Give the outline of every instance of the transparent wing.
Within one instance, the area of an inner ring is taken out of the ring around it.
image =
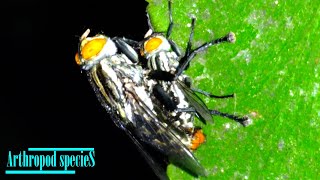
[[[207,122],[213,122],[211,113],[210,112],[210,111],[206,105],[201,98],[197,95],[187,86],[182,82],[179,80],[176,81],[178,86],[182,91],[186,97],[191,106],[192,106],[200,117],[200,119],[204,121],[204,123]]]

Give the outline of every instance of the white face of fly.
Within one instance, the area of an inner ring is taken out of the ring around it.
[[[115,43],[108,37],[104,35],[98,34],[92,37],[88,37],[88,35],[90,31],[88,30],[81,36],[80,40],[80,44],[79,51],[76,55],[76,61],[83,69],[87,70],[91,68],[92,66],[96,64],[101,60],[106,57],[112,56],[112,55],[116,54],[117,50]]]

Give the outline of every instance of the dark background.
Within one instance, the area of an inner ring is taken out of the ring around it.
[[[119,129],[113,123],[109,116],[100,105],[84,75],[74,61],[74,56],[77,50],[78,39],[87,28],[91,29],[91,35],[102,32],[110,36],[123,36],[140,41],[148,29],[146,13],[147,2],[143,0],[126,1],[110,0],[98,1],[67,1],[63,3],[54,1],[34,1],[24,2],[16,1],[2,2],[0,10],[1,14],[1,26],[0,30],[1,44],[1,56],[0,60],[1,74],[1,111],[0,115],[1,179],[49,179],[78,179],[82,177],[93,179],[116,179],[125,179],[156,178],[151,170],[130,139]],[[5,168],[9,149],[15,152],[25,150],[29,147],[94,147],[96,154],[95,158],[96,164],[95,168],[76,169],[76,175],[30,175],[26,176],[18,175],[4,175]]]

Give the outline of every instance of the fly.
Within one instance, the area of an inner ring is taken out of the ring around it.
[[[176,43],[169,38],[172,31],[174,23],[173,22],[171,6],[171,0],[168,0],[169,18],[169,25],[166,34],[157,32],[155,32],[148,17],[148,24],[150,29],[146,34],[144,39],[138,43],[124,38],[117,41],[123,43],[121,44],[127,43],[137,48],[140,52],[141,57],[147,61],[143,64],[146,69],[148,78],[155,82],[148,88],[153,89],[154,93],[153,95],[158,99],[167,110],[172,111],[187,112],[191,113],[194,112],[204,123],[208,122],[212,122],[212,115],[222,116],[236,121],[245,126],[249,125],[252,121],[246,116],[242,117],[209,109],[208,108],[203,101],[197,94],[198,93],[214,98],[227,98],[234,97],[234,94],[220,96],[214,95],[205,91],[191,87],[191,78],[183,73],[189,66],[192,59],[200,52],[206,51],[211,46],[226,42],[230,43],[234,43],[236,39],[235,35],[232,31],[223,37],[215,39],[205,43],[194,49],[192,49],[192,43],[194,32],[195,18],[192,18],[190,34],[184,56],[180,51]],[[189,106],[180,108],[175,101],[175,99],[185,99]],[[183,93],[183,95],[178,95],[170,86],[177,86]]]
[[[203,143],[205,139],[204,135],[200,129],[195,129],[191,124],[191,130],[185,131],[178,128],[169,121],[171,113],[159,106],[159,104],[153,102],[152,93],[149,89],[147,84],[152,82],[147,80],[145,77],[146,70],[136,63],[139,62],[138,56],[132,47],[127,44],[116,43],[119,38],[110,38],[102,34],[98,34],[92,37],[89,37],[90,30],[87,30],[80,38],[78,50],[75,58],[77,63],[86,74],[89,82],[101,104],[112,117],[115,124],[126,133],[137,146],[143,156],[160,179],[168,179],[165,168],[160,164],[172,163],[197,175],[206,176],[206,171],[192,153],[192,150],[197,148],[199,144]],[[165,158],[157,158],[154,153],[150,148],[161,154]]]

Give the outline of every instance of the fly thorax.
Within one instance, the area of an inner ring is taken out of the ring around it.
[[[145,90],[145,87],[143,86],[134,86],[134,89],[140,100],[140,102],[143,102],[145,106],[146,106],[151,110],[155,109],[153,108],[153,104],[151,100],[149,95],[148,94]]]
[[[147,68],[150,70],[156,70],[169,72],[169,60],[168,60],[166,55],[166,51],[161,51],[155,54],[154,54],[148,58],[147,64]]]
[[[138,86],[140,86],[143,82],[143,75],[142,71],[143,71],[141,67],[139,66],[134,67],[133,65],[122,65],[122,67],[118,69],[122,70],[121,71],[120,74],[122,74],[122,77],[127,77],[129,79]]]
[[[119,56],[121,56],[122,61],[123,61],[127,64],[132,65],[130,64],[135,64],[124,54],[119,54]]]
[[[147,67],[151,70],[156,70],[168,72],[174,73],[175,72],[177,67],[179,64],[176,53],[175,53],[171,51],[159,51],[159,52],[155,54],[150,57],[147,63]]]
[[[108,58],[106,58],[100,62],[101,67],[103,75],[104,75],[107,86],[108,86],[107,89],[111,91],[113,97],[114,97],[119,100],[120,98],[120,100],[124,98],[124,94],[123,96],[122,91],[123,84],[117,75],[118,75],[116,71],[110,65],[108,61]]]
[[[110,61],[106,64],[109,64],[116,73],[119,79],[122,79],[122,82],[125,83],[129,82],[133,82],[138,85],[141,85],[143,80],[143,70],[141,66],[137,66],[131,63],[132,64],[128,64],[126,61],[127,57],[123,55],[115,55],[110,58]]]
[[[110,59],[110,62],[109,63],[114,65],[118,65],[124,63],[122,57],[121,59],[121,55],[120,57],[117,53],[116,55],[110,57],[109,61]]]

